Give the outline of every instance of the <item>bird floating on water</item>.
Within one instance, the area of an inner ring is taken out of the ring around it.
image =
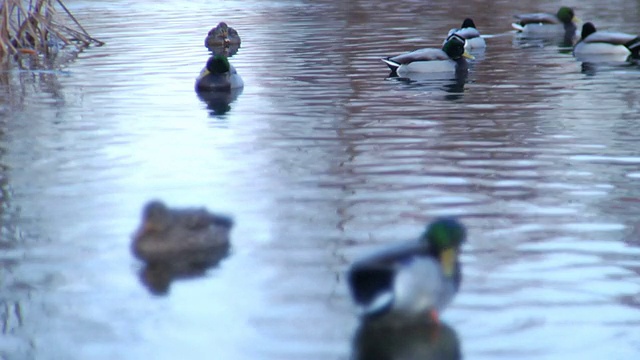
[[[440,218],[429,224],[426,230],[418,239],[405,244],[389,247],[353,263],[347,274],[349,288],[353,299],[365,319],[377,319],[381,318],[406,320],[424,317],[436,321],[439,313],[445,309],[453,299],[460,286],[462,275],[458,255],[462,244],[466,238],[466,229],[458,220],[450,218]]]
[[[244,83],[237,71],[229,62],[228,58],[223,55],[214,55],[209,58],[205,66],[196,79],[195,86],[196,91],[228,91],[244,87]]]
[[[138,258],[147,262],[161,261],[166,262],[182,260],[186,255],[201,254],[206,258],[206,253],[229,246],[229,233],[233,225],[233,220],[227,216],[210,213],[204,208],[169,209],[162,201],[154,200],[146,204],[142,213],[142,223],[133,235],[132,252]]]
[[[383,58],[382,61],[386,63],[392,71],[396,72],[400,76],[407,76],[412,73],[446,72],[450,72],[467,70],[468,66],[466,59],[473,59],[472,55],[465,51],[466,40],[461,35],[453,34],[448,37],[441,49],[435,48],[425,48],[391,57]]]

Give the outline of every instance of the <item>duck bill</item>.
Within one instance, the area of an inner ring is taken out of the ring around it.
[[[465,50],[462,56],[467,59],[468,59],[472,60],[476,58]]]
[[[577,23],[582,23],[582,20],[576,16],[575,15],[572,19],[572,21],[574,24]]]
[[[452,248],[443,251],[440,256],[441,266],[446,277],[450,277],[454,275],[457,258],[457,253],[456,249]]]

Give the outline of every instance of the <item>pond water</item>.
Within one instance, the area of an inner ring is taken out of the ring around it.
[[[392,2],[352,1],[86,1],[66,0],[67,6],[92,35],[108,44],[86,50],[61,70],[34,72],[11,69],[0,74],[0,178],[2,186],[2,238],[0,242],[0,359],[165,359],[186,358],[241,359],[347,359],[355,357],[455,358],[433,342],[439,338],[469,359],[631,359],[640,356],[640,220],[640,122],[640,67],[629,65],[584,66],[557,44],[515,38],[509,27],[513,13],[557,10],[557,2],[498,1],[455,4],[445,0]],[[460,293],[442,318],[445,325],[434,335],[429,328],[409,333],[370,335],[360,327],[345,286],[344,271],[352,260],[378,247],[416,236],[431,218],[441,215],[458,215],[468,227],[469,239],[463,249],[464,280]],[[144,202],[159,197],[172,206],[203,206],[235,216],[231,254],[203,274],[175,279],[161,295],[144,282],[144,269],[128,249]],[[388,70],[379,58],[426,46],[439,46],[446,32],[471,15],[488,42],[486,52],[477,56],[466,79],[431,79],[409,83],[388,78]],[[238,30],[244,42],[231,61],[245,80],[245,89],[230,100],[204,102],[193,91],[194,80],[209,55],[202,42],[209,29],[222,19]],[[611,1],[605,10],[598,1],[566,1],[582,19],[604,29],[640,33],[640,1]],[[375,350],[379,338],[390,342],[387,348]]]

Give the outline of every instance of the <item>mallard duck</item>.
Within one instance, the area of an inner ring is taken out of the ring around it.
[[[438,315],[452,300],[459,288],[461,280],[461,266],[458,260],[458,255],[461,244],[465,241],[466,231],[463,225],[457,220],[448,218],[440,218],[430,224],[423,235],[416,241],[382,250],[354,263],[348,271],[347,278],[352,297],[365,319],[408,319],[429,315],[433,321],[437,321]]]
[[[162,201],[154,200],[146,204],[142,213],[142,223],[133,235],[132,250],[135,256],[144,261],[150,262],[157,261],[179,261],[192,254],[201,254],[206,258],[206,253],[214,251],[229,246],[229,232],[234,223],[229,217],[210,213],[204,208],[169,209]]]
[[[411,73],[442,72],[466,69],[468,65],[466,59],[474,59],[464,48],[466,41],[461,35],[453,34],[446,39],[442,49],[434,48],[426,48],[391,57],[380,59],[388,65],[391,70],[395,72],[400,76],[405,76]]]
[[[210,49],[214,47],[223,46],[240,46],[241,40],[237,31],[231,27],[230,27],[224,22],[220,22],[217,26],[211,29],[205,39],[205,47]]]
[[[581,35],[581,40],[574,46],[574,56],[577,58],[586,58],[598,56],[612,56],[624,61],[630,58],[640,58],[640,36],[625,33],[617,32],[597,31],[595,26],[590,22],[583,24]]]
[[[519,21],[512,23],[512,27],[519,32],[523,33],[527,37],[539,37],[556,36],[564,33],[565,37],[575,38],[577,35],[577,29],[576,22],[579,21],[575,15],[573,9],[568,7],[563,6],[558,10],[556,14],[542,13],[531,13],[514,15]]]
[[[196,91],[228,91],[240,88],[244,86],[243,80],[237,72],[235,68],[230,64],[227,57],[223,55],[216,55],[209,58],[206,65],[202,70],[196,80],[195,87]]]
[[[456,34],[462,37],[466,40],[465,47],[466,50],[480,49],[484,49],[486,46],[486,42],[481,36],[479,31],[478,31],[474,22],[471,18],[466,18],[463,22],[460,28],[454,28],[450,30],[447,36],[447,40],[451,35]],[[443,42],[443,46],[446,41]]]

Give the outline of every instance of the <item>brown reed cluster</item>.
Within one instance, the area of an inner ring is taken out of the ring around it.
[[[9,55],[21,53],[38,55],[43,54],[49,54],[52,48],[57,47],[71,45],[77,48],[83,48],[92,44],[100,46],[104,43],[90,36],[68,9],[61,0],[1,0],[0,5],[0,60],[4,59]],[[55,7],[59,7],[62,11],[58,12]]]

